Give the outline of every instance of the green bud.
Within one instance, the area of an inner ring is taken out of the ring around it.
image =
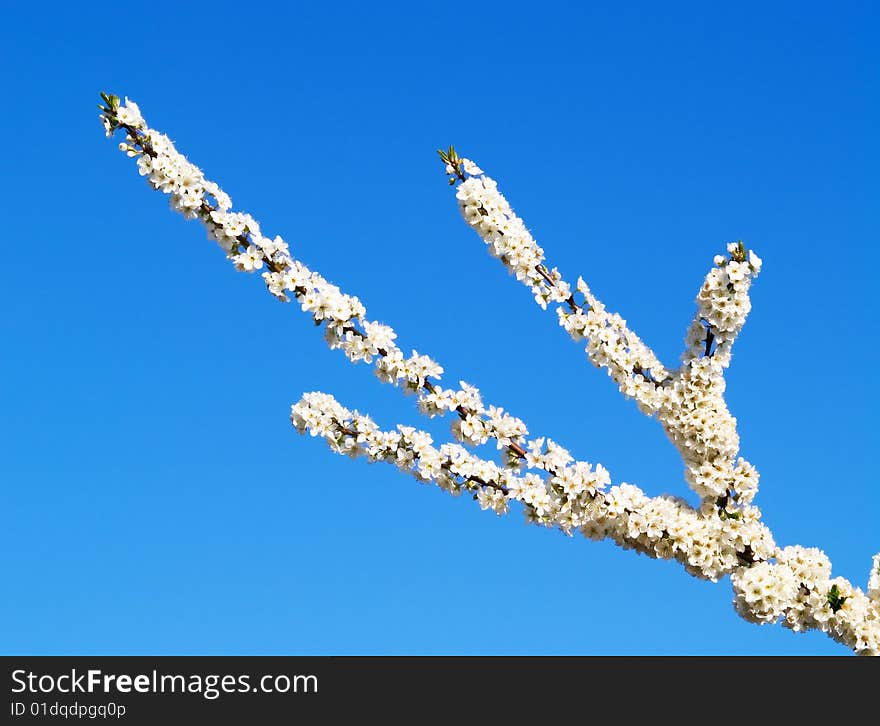
[[[834,584],[829,591],[827,597],[827,601],[833,612],[838,612],[848,598],[844,596],[841,596],[839,588],[837,584]]]

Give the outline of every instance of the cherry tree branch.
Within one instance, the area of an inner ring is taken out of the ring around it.
[[[166,136],[148,127],[135,103],[102,93],[101,118],[108,136],[121,129],[126,138],[119,148],[134,159],[152,187],[168,195],[173,209],[201,222],[239,271],[260,272],[270,293],[283,302],[296,301],[324,331],[329,347],[342,350],[352,362],[373,362],[378,377],[417,395],[422,414],[457,413],[453,431],[462,442],[478,446],[492,439],[507,453],[502,466],[475,456],[456,443],[434,447],[429,435],[406,425],[384,432],[368,417],[344,408],[328,394],[308,393],[290,411],[296,430],[324,438],[335,452],[396,464],[399,468],[454,493],[470,492],[484,508],[504,514],[514,502],[522,506],[528,521],[597,539],[607,538],[656,558],[677,559],[691,575],[713,580],[730,575],[737,611],[752,622],[780,622],[795,630],[817,628],[859,653],[880,654],[880,555],[875,557],[866,594],[841,578],[831,578],[830,562],[819,550],[796,547],[778,548],[751,501],[757,486],[757,472],[738,453],[735,423],[725,407],[723,370],[729,361],[729,349],[748,311],[740,304],[760,263],[739,245],[708,274],[697,317],[706,328],[702,338],[693,335],[681,369],[669,373],[619,316],[608,314],[581,280],[576,287],[583,300],[579,303],[557,270],[544,266],[543,253],[486,176],[451,150],[442,154],[466,215],[474,215],[481,234],[496,228],[491,241],[502,260],[530,287],[543,308],[549,301],[560,303],[560,321],[571,334],[588,339],[587,351],[648,414],[656,415],[685,460],[687,480],[703,499],[699,509],[671,496],[650,497],[629,483],[609,487],[611,477],[602,466],[576,461],[564,448],[546,438],[526,439],[526,424],[496,407],[484,405],[478,389],[464,383],[457,389],[442,389],[437,382],[444,369],[425,355],[404,356],[390,327],[368,319],[364,305],[291,256],[284,240],[263,235],[257,222],[248,214],[232,211],[232,199],[179,152]]]
[[[880,553],[875,557],[867,596],[843,578],[831,578],[831,564],[821,550],[796,546],[778,548],[753,507],[744,520],[709,516],[670,496],[649,497],[631,483],[608,487],[611,479],[578,462],[561,474],[544,479],[534,474],[520,475],[474,456],[457,444],[444,444],[436,449],[429,434],[403,425],[395,431],[383,431],[366,415],[346,409],[327,393],[308,393],[291,408],[291,419],[298,431],[322,437],[336,453],[390,463],[425,483],[431,482],[454,496],[467,492],[484,508],[505,516],[513,504],[521,504],[528,522],[597,540],[610,539],[621,546],[658,559],[675,559],[692,575],[713,581],[728,573],[734,586],[734,606],[741,617],[759,624],[778,622],[795,631],[817,629],[862,654],[880,655]]]

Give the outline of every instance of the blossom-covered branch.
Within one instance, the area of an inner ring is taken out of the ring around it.
[[[729,349],[748,312],[748,287],[761,262],[737,242],[705,278],[682,367],[669,372],[618,315],[608,313],[580,279],[573,292],[557,270],[546,267],[542,251],[489,179],[471,162],[459,158],[452,148],[443,155],[466,219],[515,275],[529,286],[541,306],[558,302],[560,324],[576,339],[587,339],[587,352],[647,414],[656,415],[685,460],[687,480],[703,500],[697,509],[672,496],[649,497],[632,484],[611,485],[610,475],[601,465],[575,461],[566,449],[543,437],[528,440],[526,424],[497,407],[484,404],[478,389],[462,382],[458,389],[444,389],[437,385],[443,370],[433,359],[415,352],[405,357],[391,327],[368,319],[364,305],[291,256],[282,237],[267,237],[250,214],[232,211],[232,199],[180,153],[166,136],[148,127],[135,103],[102,93],[101,118],[108,136],[121,129],[126,137],[120,148],[134,159],[152,187],[168,195],[173,209],[200,221],[239,271],[260,272],[270,293],[282,302],[296,301],[324,331],[329,347],[342,350],[351,361],[372,362],[378,377],[417,395],[420,412],[430,416],[455,412],[454,434],[464,444],[479,445],[491,439],[507,454],[500,464],[479,458],[458,444],[434,445],[429,435],[406,425],[384,432],[368,417],[344,408],[326,393],[308,394],[290,410],[295,428],[324,438],[335,452],[393,463],[421,480],[433,482],[454,494],[470,492],[484,508],[503,514],[519,502],[528,521],[597,539],[607,538],[653,557],[678,560],[694,576],[715,580],[730,574],[738,612],[753,622],[781,622],[794,629],[818,628],[860,653],[880,653],[880,556],[874,558],[867,595],[841,578],[831,578],[830,565],[821,551],[796,547],[778,548],[752,502],[757,486],[757,471],[740,456],[735,424],[724,403],[723,369],[729,364]]]
[[[875,593],[880,576],[880,554],[875,559],[870,598],[842,578],[831,578],[831,564],[821,550],[796,546],[778,548],[755,507],[747,507],[741,520],[708,515],[671,496],[649,497],[637,487],[626,483],[611,487],[607,471],[578,461],[546,479],[531,473],[523,475],[474,456],[458,444],[443,444],[437,449],[428,433],[400,425],[396,431],[382,431],[370,417],[343,407],[329,394],[309,393],[291,408],[291,419],[298,431],[322,437],[334,452],[389,463],[456,496],[468,491],[483,508],[504,516],[512,504],[522,504],[527,521],[558,529],[570,535],[577,532],[593,540],[610,539],[623,547],[660,559],[676,559],[694,576],[714,580],[731,573],[737,611],[748,621],[767,624],[781,619],[784,625],[796,631],[819,629],[858,652],[877,655],[880,644],[880,620]]]
[[[625,396],[634,398],[643,412],[656,416],[684,459],[686,480],[702,498],[715,501],[721,511],[737,516],[736,507],[751,502],[757,491],[758,473],[745,459],[737,458],[739,443],[734,418],[730,415],[723,397],[725,386],[722,369],[728,365],[733,338],[742,326],[749,308],[748,291],[752,278],[760,270],[760,260],[740,243],[729,245],[730,259],[719,255],[698,296],[697,320],[688,335],[689,345],[681,369],[669,372],[619,315],[608,312],[581,277],[576,285],[580,303],[557,269],[547,270],[544,251],[498,189],[498,184],[472,161],[461,158],[453,147],[439,152],[452,184],[456,184],[456,195],[463,217],[509,271],[528,286],[542,309],[551,301],[562,303],[557,309],[559,323],[575,341],[586,340],[586,353],[595,366],[605,368]]]
[[[396,432],[381,431],[369,416],[344,408],[331,395],[317,392],[304,395],[291,409],[291,419],[298,431],[325,438],[332,451],[392,463],[423,481],[431,481],[455,495],[470,490],[485,509],[492,509],[499,514],[506,514],[511,503],[523,504],[527,521],[560,530],[570,535],[577,531],[594,540],[609,538],[621,545],[658,558],[679,560],[692,575],[713,581],[743,565],[771,558],[776,547],[756,508],[747,508],[745,517],[736,519],[710,516],[689,506],[684,500],[668,496],[649,497],[635,485],[624,483],[608,488],[612,478],[603,466],[570,460],[545,476],[527,473],[478,458],[457,444],[445,444],[436,450],[429,434],[401,425]]]
[[[171,206],[186,217],[203,223],[210,238],[220,246],[239,271],[260,272],[269,292],[282,302],[298,301],[302,310],[310,314],[316,324],[324,326],[325,338],[332,349],[341,349],[352,362],[373,362],[379,380],[402,386],[405,391],[417,393],[420,411],[432,417],[454,411],[457,415],[454,431],[463,441],[477,445],[493,439],[500,448],[507,447],[512,456],[530,465],[543,467],[544,445],[527,441],[525,424],[499,407],[484,404],[478,389],[463,382],[458,389],[445,389],[437,385],[444,369],[432,359],[415,351],[407,357],[396,343],[396,334],[392,328],[367,318],[366,309],[357,297],[346,294],[291,255],[287,243],[279,236],[271,238],[263,234],[257,221],[250,214],[232,211],[232,200],[217,184],[206,179],[202,171],[179,153],[168,137],[148,127],[137,105],[127,99],[123,105],[117,97],[106,95],[101,117],[108,135],[122,129],[127,137],[119,146],[129,157],[136,157],[140,174],[156,189],[169,195]]]
[[[729,367],[732,345],[742,328],[751,309],[749,290],[752,281],[760,271],[763,262],[753,251],[747,250],[742,241],[729,243],[727,247],[728,256],[718,255],[714,258],[714,267],[709,271],[697,296],[697,312],[687,332],[685,352],[682,357],[683,371],[694,359],[711,356],[724,368]]]

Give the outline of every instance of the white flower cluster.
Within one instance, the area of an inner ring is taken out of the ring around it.
[[[598,368],[604,368],[625,396],[635,399],[639,406],[645,413],[652,414],[658,410],[664,400],[661,385],[668,380],[670,374],[653,352],[627,325],[626,320],[616,313],[609,313],[601,302],[593,295],[585,281],[579,277],[575,288],[582,297],[583,303],[556,308],[560,326],[576,341],[586,341],[586,352],[591,362]]]
[[[740,502],[749,503],[757,492],[758,472],[742,459],[736,460],[739,449],[739,439],[736,429],[736,419],[729,413],[724,397],[726,383],[719,367],[709,356],[693,360],[682,368],[664,391],[664,401],[656,416],[681,455],[686,466],[685,477],[692,489],[705,499],[725,496],[727,492],[735,492]]]
[[[454,494],[469,492],[482,508],[505,514],[513,502],[521,503],[528,521],[595,539],[607,539],[653,557],[678,560],[693,575],[714,580],[731,573],[739,612],[754,622],[782,621],[793,630],[818,628],[861,653],[877,653],[880,612],[880,555],[875,556],[866,595],[841,578],[830,579],[830,564],[820,551],[795,547],[778,550],[752,502],[758,483],[757,470],[740,456],[736,425],[725,404],[723,371],[729,364],[731,346],[749,311],[748,289],[761,261],[739,243],[729,245],[729,258],[718,257],[699,294],[697,315],[688,333],[682,368],[669,372],[617,314],[608,313],[582,280],[578,281],[579,304],[558,271],[544,266],[544,253],[488,177],[471,161],[447,154],[447,172],[461,180],[457,192],[463,215],[511,272],[529,287],[541,307],[560,302],[559,321],[574,339],[585,339],[588,356],[595,365],[605,368],[626,396],[634,398],[645,413],[656,415],[685,460],[687,481],[704,498],[698,510],[671,496],[650,497],[626,482],[613,487],[606,468],[575,460],[567,450],[545,437],[528,441],[525,423],[498,407],[484,404],[478,389],[461,381],[459,389],[444,389],[435,383],[444,371],[433,359],[415,352],[405,357],[390,326],[367,319],[365,306],[292,257],[282,237],[265,237],[251,215],[232,211],[232,199],[178,152],[167,137],[148,127],[135,103],[102,94],[107,106],[100,116],[109,136],[121,128],[128,138],[120,147],[129,157],[137,157],[139,170],[154,188],[168,194],[173,208],[188,218],[198,218],[239,271],[260,272],[270,293],[283,302],[295,301],[322,327],[329,347],[341,349],[351,361],[372,363],[379,378],[417,394],[420,411],[429,416],[454,413],[453,433],[460,442],[478,446],[492,440],[509,455],[503,465],[479,458],[459,444],[447,443],[437,448],[428,434],[406,425],[384,432],[368,417],[344,408],[330,394],[310,393],[291,408],[291,420],[299,431],[323,437],[335,452],[391,463]]]
[[[466,173],[475,174],[459,184],[456,195],[465,220],[476,229],[491,250],[518,279],[530,287],[539,305],[546,309],[548,302],[565,302],[571,295],[570,287],[560,277],[558,271],[543,269],[543,251],[534,240],[519,217],[515,215],[506,200],[497,190],[496,182],[483,174],[481,170],[469,160],[463,158],[462,163]],[[554,281],[553,285],[547,285],[547,277]]]
[[[707,275],[697,297],[697,315],[688,330],[686,338],[686,350],[683,357],[684,362],[710,354],[724,367],[729,366],[731,345],[742,328],[751,309],[751,303],[748,295],[752,280],[759,274],[763,261],[752,251],[747,251],[741,242],[734,242],[727,245],[729,257],[718,255],[714,258],[715,266]]]
[[[188,218],[195,217],[208,196],[219,209],[231,208],[231,200],[213,183],[206,180],[202,172],[182,155],[178,153],[167,136],[149,129],[137,105],[127,98],[124,104],[117,108],[114,121],[127,131],[126,142],[120,144],[120,149],[130,156],[137,156],[139,172],[156,189],[170,195],[171,206]],[[106,115],[101,116],[109,136],[114,127]]]
[[[734,603],[738,612],[749,621],[764,624],[782,620],[783,625],[795,631],[815,629],[823,631],[839,642],[864,655],[880,655],[880,612],[863,593],[843,578],[831,578],[831,565],[827,557],[819,549],[794,546],[779,550],[775,556],[775,563],[762,562],[750,567],[738,569],[731,576],[735,597]]]
[[[797,595],[798,584],[789,568],[774,565],[769,562],[761,562],[749,568],[744,568],[733,573],[731,579],[736,597],[735,606],[738,612],[746,619],[752,622],[767,623],[777,621]]]
[[[715,580],[746,563],[771,557],[776,550],[771,534],[761,522],[758,508],[746,507],[740,519],[723,519],[691,508],[685,501],[666,496],[650,498],[637,487],[625,483],[609,487],[612,478],[603,466],[573,461],[569,453],[549,440],[539,439],[530,444],[528,456],[533,467],[547,471],[545,476],[495,464],[474,456],[458,444],[444,444],[436,449],[429,434],[399,425],[396,431],[381,431],[369,417],[342,407],[331,395],[311,392],[291,407],[291,421],[300,432],[323,437],[335,452],[391,463],[425,481],[431,481],[455,495],[470,490],[483,508],[506,514],[512,502],[522,503],[528,521],[572,534],[577,531],[594,540],[608,538],[625,547],[659,558],[679,560],[694,576]]]

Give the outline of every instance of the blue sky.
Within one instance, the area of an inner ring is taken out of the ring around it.
[[[433,150],[452,143],[491,174],[565,276],[582,276],[670,364],[675,364],[701,279],[726,241],[742,238],[765,259],[749,321],[735,349],[727,400],[740,425],[742,452],[763,474],[758,502],[779,543],[822,547],[839,574],[864,587],[878,538],[876,335],[877,319],[878,11],[866,3],[491,4],[473,6],[263,3],[152,5],[143,13],[104,3],[7,8],[0,36],[6,256],[0,275],[4,308],[0,477],[6,518],[1,533],[0,650],[6,653],[237,653],[844,654],[825,636],[751,625],[734,615],[730,585],[692,580],[677,565],[524,525],[517,512],[503,520],[413,481],[391,468],[338,457],[288,424],[289,407],[304,391],[325,390],[389,427],[398,422],[427,427],[444,441],[443,427],[419,417],[413,401],[328,349],[302,312],[273,302],[259,280],[235,272],[198,226],[174,215],[102,133],[94,104],[100,89],[128,96],[270,234],[281,233],[302,260],[364,301],[373,317],[395,326],[402,344],[438,358],[449,381],[468,380],[531,427],[651,493],[688,494],[678,457],[657,423],[644,417],[505,273],[461,219]]]

